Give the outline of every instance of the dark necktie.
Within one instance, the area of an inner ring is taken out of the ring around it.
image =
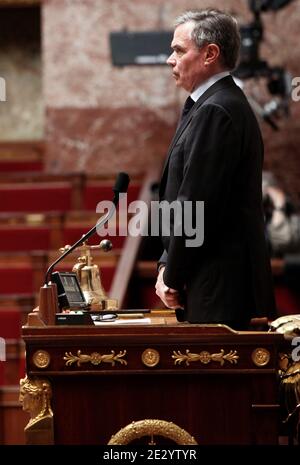
[[[182,110],[181,117],[181,121],[185,118],[193,106],[195,102],[190,96],[186,99],[186,100]]]

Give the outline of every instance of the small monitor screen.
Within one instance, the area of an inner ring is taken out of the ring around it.
[[[83,308],[87,306],[87,303],[80,287],[77,277],[76,273],[70,272],[54,272],[52,275],[52,279],[57,285],[58,297],[59,305],[61,309],[68,308],[77,308],[75,307]]]
[[[61,273],[62,283],[63,286],[68,297],[69,302],[73,302],[75,303],[84,301],[81,290],[79,286],[78,281],[76,275],[72,275],[68,273]]]

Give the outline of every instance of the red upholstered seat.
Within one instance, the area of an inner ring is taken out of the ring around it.
[[[43,140],[29,140],[10,141],[4,141],[0,142],[0,173],[4,173],[8,175],[18,173],[42,172],[44,168],[44,156],[45,148]]]
[[[49,183],[43,182],[45,183],[12,184],[0,184],[0,211],[5,212],[37,212],[42,213],[52,211],[68,211],[71,207],[71,185],[66,182],[55,182]]]
[[[88,210],[96,211],[97,204],[101,201],[106,200],[112,200],[113,196],[113,192],[112,190],[113,186],[112,182],[99,182],[95,183],[88,183],[85,187],[83,204],[85,209]],[[128,204],[138,198],[141,187],[141,183],[136,181],[129,184],[127,196],[127,202]]]
[[[21,336],[21,313],[19,309],[13,308],[8,308],[4,309],[0,308],[0,337],[7,339],[19,339]]]
[[[8,225],[0,228],[0,251],[22,251],[45,250],[49,250],[51,246],[50,239],[50,230],[47,226],[43,227],[11,225]]]
[[[31,267],[24,265],[25,266],[5,268],[1,266],[0,271],[0,294],[19,294],[30,295],[34,292],[33,285],[33,271]]]
[[[34,172],[38,171],[38,172],[43,170],[43,162],[38,160],[26,161],[23,162],[19,161],[1,160],[0,163],[0,172]]]

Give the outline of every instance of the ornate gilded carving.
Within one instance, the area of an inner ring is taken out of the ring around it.
[[[51,358],[49,353],[47,351],[41,350],[37,350],[33,355],[32,359],[35,366],[41,369],[44,369],[48,367],[50,363]]]
[[[155,419],[146,419],[137,422],[133,422],[120,430],[114,435],[111,438],[108,445],[125,445],[135,440],[150,435],[151,439],[150,445],[154,445],[153,436],[161,436],[169,439],[180,445],[197,445],[197,443],[193,437],[186,431],[174,423]]]
[[[66,352],[62,360],[66,361],[66,366],[69,366],[76,362],[78,367],[80,367],[82,363],[89,363],[89,362],[93,365],[98,365],[102,363],[109,363],[113,366],[115,366],[116,362],[121,363],[119,364],[127,365],[127,361],[123,358],[126,354],[126,350],[118,352],[120,353],[116,355],[113,349],[110,354],[101,354],[94,351],[91,355],[83,354],[82,355],[81,350],[77,350],[77,355],[74,355],[70,352]]]
[[[190,353],[188,349],[184,355],[179,351],[173,351],[172,357],[174,360],[174,364],[180,364],[184,362],[188,367],[191,362],[196,362],[200,361],[203,364],[207,364],[212,361],[220,363],[222,367],[226,361],[232,364],[236,364],[239,358],[236,350],[232,350],[228,353],[226,355],[224,349],[221,349],[220,353],[212,354],[206,351],[203,351],[198,354],[194,353]]]
[[[300,444],[300,361],[294,361],[291,354],[281,354],[279,356],[279,373],[281,381],[280,384],[280,392],[281,404],[285,413],[285,417],[283,423],[288,425],[290,429],[291,435],[295,440],[296,444]]]
[[[270,353],[267,349],[263,348],[256,348],[252,353],[251,357],[254,364],[259,367],[266,366],[269,362],[271,357]]]
[[[27,376],[20,380],[20,389],[19,400],[22,404],[24,411],[28,411],[30,414],[30,419],[24,430],[27,440],[27,444],[53,444],[54,440],[53,429],[53,414],[51,406],[52,389],[48,380],[36,378],[37,379],[29,379]]]
[[[290,358],[290,354],[280,352],[278,355],[279,373],[281,375],[283,375],[289,367],[291,365]]]
[[[141,357],[143,364],[147,366],[148,367],[153,367],[157,366],[160,360],[160,355],[158,351],[154,349],[149,348],[149,349],[144,350]]]
[[[31,418],[26,428],[39,421],[47,417],[53,418],[53,413],[51,407],[50,402],[52,395],[51,385],[48,380],[42,379],[29,379],[26,375],[26,377],[20,380],[20,392],[19,399],[23,406],[23,411],[30,411]]]

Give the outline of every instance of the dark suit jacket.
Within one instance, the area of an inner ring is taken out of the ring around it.
[[[210,323],[225,321],[229,323],[247,320],[254,316],[275,316],[275,308],[270,263],[266,244],[264,220],[262,205],[262,180],[263,144],[259,126],[251,108],[243,92],[234,82],[231,76],[227,76],[214,84],[199,98],[186,118],[178,127],[169,150],[160,185],[160,200],[171,202],[175,200],[204,201],[204,244],[198,248],[186,247],[186,237],[171,234],[162,238],[165,251],[159,262],[165,262],[164,282],[168,286],[181,291],[185,296],[185,307],[186,319],[191,322]]]

